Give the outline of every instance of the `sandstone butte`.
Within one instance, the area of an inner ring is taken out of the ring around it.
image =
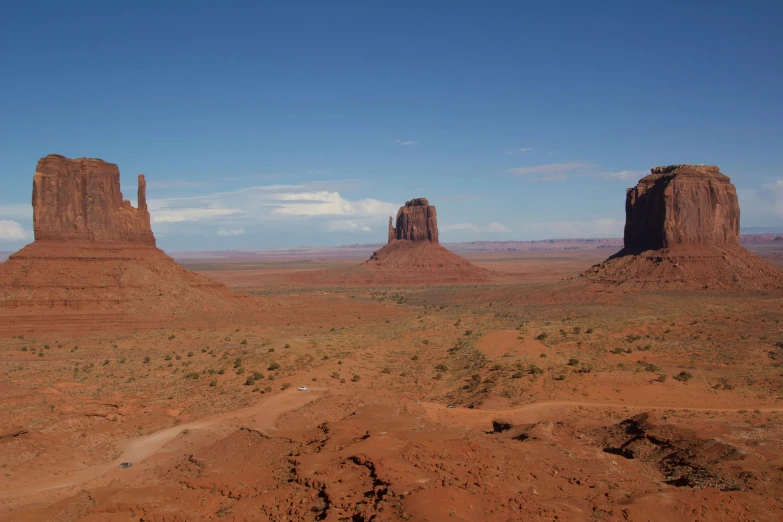
[[[52,153],[39,161],[33,179],[33,220],[35,241],[9,257],[0,267],[0,330],[71,330],[105,328],[132,328],[140,325],[181,323],[188,324],[194,321],[220,322],[247,315],[260,301],[252,297],[231,292],[224,286],[180,266],[156,247],[146,200],[146,181],[143,175],[138,176],[138,207],[134,208],[120,191],[120,174],[117,165],[93,158],[69,159]]]
[[[639,181],[636,186],[626,191],[626,221],[624,231],[624,248],[606,261],[591,268],[582,275],[599,283],[637,288],[745,288],[754,289],[783,288],[783,272],[763,261],[739,245],[740,210],[736,190],[729,177],[721,173],[716,166],[682,164],[651,168],[651,173]]]

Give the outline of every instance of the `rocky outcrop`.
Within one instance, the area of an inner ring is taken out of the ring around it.
[[[651,169],[651,174],[641,179],[634,188],[628,189],[626,197],[626,221],[624,233],[625,250],[629,253],[639,253],[646,250],[654,250],[688,244],[701,244],[718,245],[738,243],[740,213],[736,190],[729,177],[722,174],[716,166],[694,165],[672,165]]]
[[[717,289],[740,288],[751,290],[783,289],[783,272],[757,257],[739,245],[739,227],[740,211],[735,188],[728,177],[719,172],[718,167],[698,165],[672,165],[651,169],[651,174],[641,179],[636,186],[627,191],[624,248],[604,262],[594,266],[581,276],[598,283],[632,289],[659,289],[672,288],[695,289]]]
[[[146,182],[142,174],[138,179],[138,208],[133,208],[128,200],[124,200],[120,188],[120,175],[117,165],[93,158],[68,159],[60,155],[52,154],[39,160],[33,182],[33,195],[32,199],[35,240],[83,240],[105,242],[130,242],[154,245],[155,241],[151,228],[146,201]]]
[[[121,197],[118,166],[98,159],[70,159],[57,155],[49,155],[39,161],[33,184],[33,197],[35,241],[10,256],[0,267],[0,336],[9,332],[64,332],[77,333],[88,330],[118,331],[153,326],[234,323],[242,316],[255,322],[263,301],[252,296],[233,293],[223,285],[182,267],[155,246],[146,199],[146,183],[143,175],[138,177],[138,209]]]
[[[436,244],[439,242],[438,235],[437,220],[437,216],[435,207],[430,205],[426,198],[418,198],[407,202],[399,209],[396,219],[396,227],[391,227],[391,217],[390,221],[389,239],[420,241],[426,240]]]

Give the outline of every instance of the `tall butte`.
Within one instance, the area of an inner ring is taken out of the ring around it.
[[[156,247],[146,200],[146,181],[143,175],[138,176],[137,209],[124,199],[120,190],[120,174],[117,165],[93,158],[70,159],[53,154],[39,160],[33,180],[33,217],[35,241],[9,257],[0,267],[0,330],[69,330],[134,327],[199,321],[222,322],[243,314],[257,304],[254,298],[233,293],[222,285],[181,267]]]
[[[636,186],[626,191],[626,220],[624,232],[624,248],[604,262],[591,268],[582,276],[598,282],[634,288],[747,288],[752,289],[783,288],[783,272],[763,261],[739,245],[740,210],[736,190],[729,177],[721,173],[716,166],[682,164],[651,168],[651,174],[641,179]]]

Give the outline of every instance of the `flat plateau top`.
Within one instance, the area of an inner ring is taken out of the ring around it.
[[[720,172],[718,166],[710,165],[678,164],[665,166],[653,167],[650,174],[641,179],[640,182],[655,182],[663,180],[683,179],[700,180],[707,180],[730,183],[730,178]]]

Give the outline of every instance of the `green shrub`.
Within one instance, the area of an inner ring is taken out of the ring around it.
[[[681,372],[673,377],[674,379],[682,382],[686,382],[694,377],[693,376],[693,375],[686,371],[681,371]]]
[[[214,379],[210,381],[209,384],[210,387],[216,387],[217,385],[217,380],[214,380]]]
[[[535,339],[541,341],[545,340],[548,336],[549,335],[545,332],[542,333],[535,337]]]
[[[577,366],[579,363],[578,359],[574,358],[570,358],[568,361],[568,365],[571,366]]]
[[[281,385],[281,390],[284,391],[291,387],[291,383],[287,382]]]
[[[268,367],[268,371],[275,371],[279,369],[280,368],[280,364],[276,362],[272,362]]]
[[[355,373],[351,379],[352,382],[358,382],[361,380],[361,376]]]

